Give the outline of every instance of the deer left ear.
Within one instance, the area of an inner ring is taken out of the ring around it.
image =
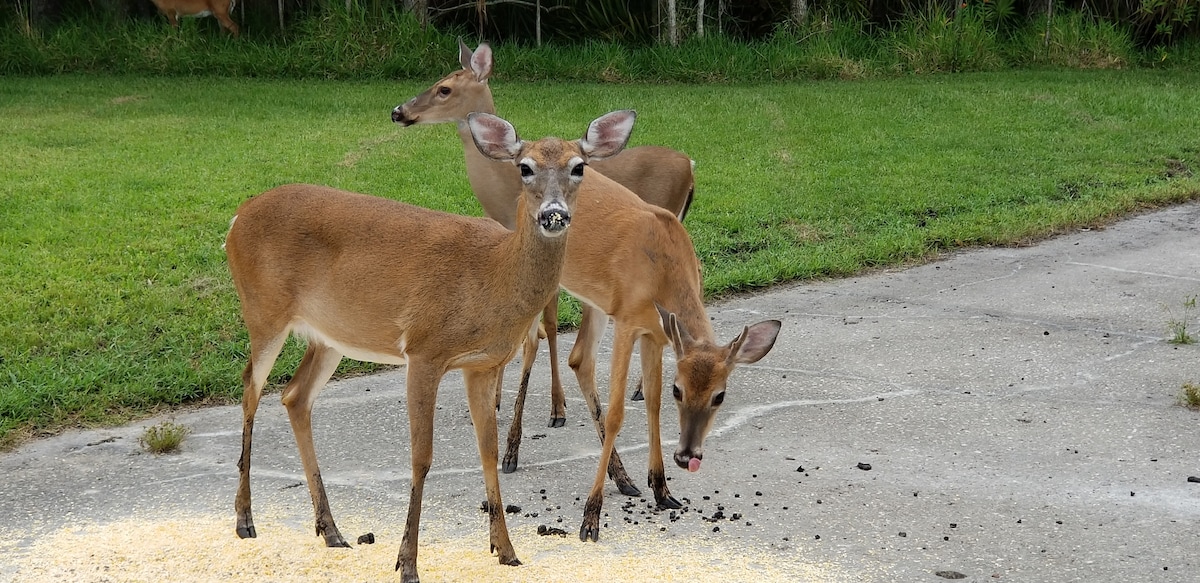
[[[621,152],[625,147],[630,137],[636,117],[636,112],[632,110],[622,110],[609,113],[593,121],[582,139],[578,142],[583,152],[591,159],[597,160],[613,156]]]
[[[767,320],[744,328],[743,332],[730,342],[728,346],[730,351],[726,364],[747,364],[756,362],[765,356],[773,347],[781,327],[781,322],[777,320]]]
[[[675,315],[664,309],[656,303],[655,306],[660,316],[663,329],[671,343],[676,355],[677,359],[683,359],[686,344],[690,341],[690,337],[684,328],[679,323]]]

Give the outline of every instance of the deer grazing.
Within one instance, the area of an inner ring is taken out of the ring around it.
[[[230,31],[235,37],[239,36],[239,29],[237,24],[231,19],[230,15],[235,5],[235,0],[152,0],[155,5],[167,18],[172,27],[179,28],[179,17],[202,17],[212,15],[218,20],[222,27]]]
[[[493,55],[490,46],[483,42],[474,52],[459,39],[459,58],[462,68],[444,77],[424,92],[392,110],[392,120],[404,126],[455,122],[463,144],[469,182],[486,215],[511,228],[520,183],[512,167],[496,163],[478,154],[464,121],[471,112],[495,113],[496,109],[488,82],[493,68]],[[626,187],[649,203],[668,210],[683,220],[691,204],[694,188],[693,161],[684,154],[667,148],[652,146],[641,146],[626,149],[617,156],[589,164],[590,168]],[[551,369],[551,415],[548,427],[562,427],[565,423],[565,400],[558,367],[556,334],[557,328],[557,299],[552,299],[543,314],[543,322],[549,349]],[[538,339],[534,336],[523,352],[521,381],[502,470],[508,473],[516,470],[519,450],[524,400]],[[622,492],[632,496],[639,493],[624,474],[619,457],[615,457],[614,476]],[[497,390],[497,408],[501,395]]]
[[[623,421],[626,383],[634,345],[639,343],[650,444],[648,483],[660,507],[681,508],[666,486],[660,435],[663,348],[669,344],[677,356],[676,377],[672,392],[680,415],[680,441],[674,456],[676,464],[691,471],[699,470],[705,438],[725,395],[728,378],[737,364],[754,363],[771,351],[782,323],[772,319],[746,327],[731,343],[718,344],[703,305],[700,265],[690,238],[676,214],[644,201],[592,164],[585,171],[560,285],[583,303],[583,320],[569,359],[603,445],[600,463],[587,503],[579,535],[582,540],[598,540],[605,470],[624,494],[635,495],[639,492],[623,469],[615,450],[615,439]],[[452,74],[421,95],[393,110],[393,120],[405,124],[456,120],[468,111],[457,100],[492,106],[486,83],[492,59],[478,50],[473,54],[459,43],[464,69]],[[599,343],[610,318],[615,322],[608,409],[605,415],[596,390],[595,367]],[[517,179],[511,168],[483,160],[464,148],[472,184],[512,182]],[[514,435],[519,442],[520,415],[529,369],[524,371],[503,469],[516,469]],[[472,186],[491,217],[508,211],[488,208],[499,199],[486,199],[477,186]],[[529,343],[524,358],[529,361]]]
[[[477,149],[487,158],[513,164],[522,186],[515,210],[515,230],[511,231],[489,219],[464,217],[428,210],[394,201],[312,185],[281,185],[240,205],[224,244],[250,339],[250,358],[243,374],[243,433],[235,511],[238,537],[255,537],[249,480],[253,422],[263,387],[289,333],[308,339],[307,353],[282,393],[314,505],[316,531],[329,547],[349,547],[334,523],[315,454],[311,426],[311,407],[343,356],[366,361],[407,365],[406,385],[412,456],[412,484],[406,524],[396,566],[406,583],[419,581],[416,564],[423,489],[432,458],[435,399],[441,377],[450,369],[462,369],[483,470],[489,513],[490,544],[503,565],[519,565],[505,522],[497,469],[498,447],[494,402],[497,379],[523,339],[536,327],[537,315],[557,291],[577,199],[589,189],[582,187],[587,161],[617,154],[627,142],[636,115],[620,110],[593,120],[583,138],[572,142],[551,138],[525,143],[507,121],[485,113],[472,114],[466,122]]]

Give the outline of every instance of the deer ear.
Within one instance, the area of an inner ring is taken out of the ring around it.
[[[520,151],[523,143],[517,136],[515,128],[508,122],[494,115],[478,112],[474,112],[468,115],[467,122],[476,146],[483,155],[497,161],[512,161]]]
[[[492,50],[487,43],[481,43],[469,58],[470,64],[469,68],[475,75],[478,82],[484,82],[489,78],[493,68],[493,55]]]
[[[728,345],[730,353],[727,359],[727,364],[731,365],[735,363],[747,364],[756,362],[762,358],[772,349],[781,328],[781,322],[777,320],[767,320],[745,328],[743,332]]]
[[[462,69],[471,70],[471,65],[472,51],[465,43],[461,37],[458,38],[459,52],[459,59]]]
[[[591,159],[601,159],[613,156],[621,152],[625,147],[631,134],[636,116],[636,112],[632,110],[622,110],[609,113],[593,121],[584,136],[579,142],[582,151]]]
[[[676,316],[664,309],[656,303],[655,306],[660,316],[663,329],[671,343],[677,359],[684,358],[686,346],[691,340],[690,336],[684,328],[680,325]]]

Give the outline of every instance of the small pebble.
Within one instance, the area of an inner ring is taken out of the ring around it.
[[[1192,483],[1200,483],[1200,477],[1194,476],[1190,476],[1187,478],[1187,482]]]
[[[872,465],[865,463],[857,463],[857,468],[861,470],[868,471],[872,469]]]
[[[357,544],[372,544],[376,541],[373,533],[367,533],[358,537]]]

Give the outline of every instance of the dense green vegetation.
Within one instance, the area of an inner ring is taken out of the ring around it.
[[[222,402],[238,397],[247,342],[220,246],[230,218],[240,201],[280,183],[302,181],[333,185],[459,213],[480,213],[466,182],[459,141],[448,126],[397,127],[388,112],[430,82],[359,82],[67,75],[44,78],[7,77],[0,85],[0,145],[6,153],[0,193],[0,443],[77,424],[113,423],[181,403]],[[525,136],[576,135],[599,113],[628,106],[640,111],[633,142],[671,145],[697,159],[697,199],[686,223],[703,260],[709,298],[798,278],[848,275],[866,268],[923,260],[963,246],[1022,244],[1072,228],[1102,224],[1129,212],[1197,197],[1200,192],[1200,73],[1152,71],[980,73],[847,82],[697,85],[494,82],[499,111]],[[301,354],[291,345],[276,372],[289,372]],[[497,65],[506,77],[513,66],[499,54]]]
[[[357,8],[348,11],[337,2],[325,8],[298,13],[285,32],[249,23],[240,39],[223,32],[212,18],[186,20],[179,31],[172,31],[159,14],[125,20],[82,13],[42,27],[0,10],[0,74],[106,73],[117,74],[196,75],[338,79],[424,79],[440,75],[454,60],[457,35],[493,40],[504,67],[502,76],[510,80],[653,82],[753,82],[836,78],[855,79],[944,72],[985,71],[1032,67],[1200,69],[1200,40],[1189,34],[1191,23],[1174,34],[1149,34],[1133,22],[1124,23],[1075,9],[1019,16],[987,2],[953,9],[941,4],[921,4],[892,20],[853,11],[814,13],[802,24],[783,22],[765,34],[683,34],[677,47],[666,43],[628,42],[575,26],[576,37],[548,40],[540,47],[518,35],[515,41],[496,42],[501,30],[474,34],[463,25],[421,26],[411,13]],[[1181,0],[1194,8],[1200,0]]]

